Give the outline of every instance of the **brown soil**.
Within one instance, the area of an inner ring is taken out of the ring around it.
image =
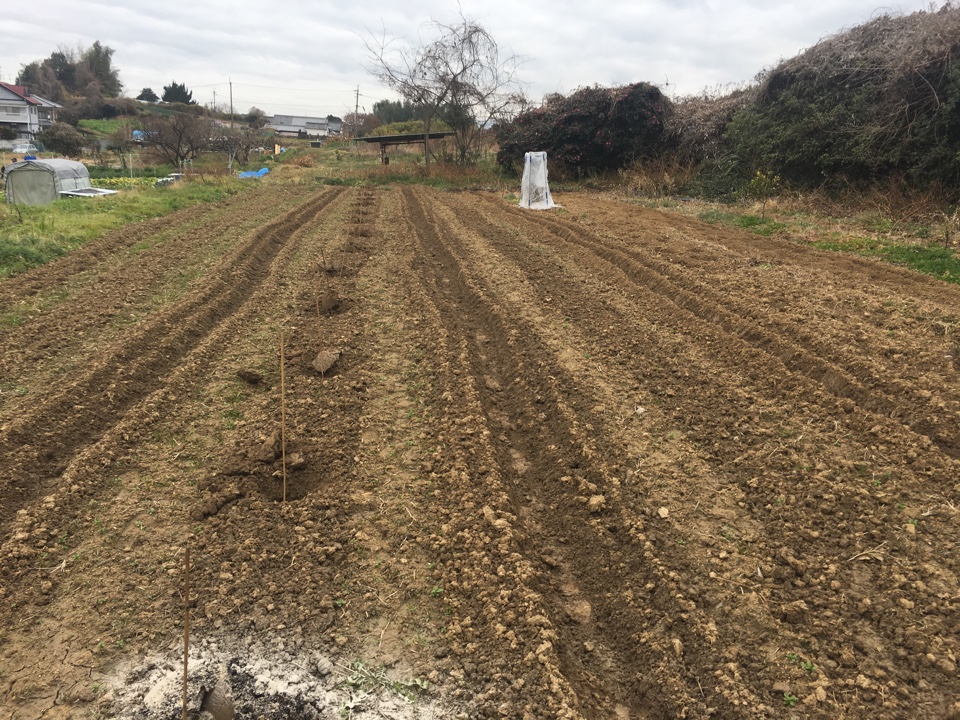
[[[33,272],[0,282],[0,608],[0,676],[4,718],[180,717],[178,684],[160,701],[159,672],[174,676],[182,650],[184,548],[192,552],[191,658],[219,657],[242,717],[364,717],[372,701],[353,692],[391,689],[355,679],[361,666],[418,695],[419,715],[400,704],[378,716],[504,718],[960,718],[960,524],[960,372],[959,289],[894,267],[707,226],[598,196],[568,195],[552,213],[521,212],[496,195],[401,188],[272,190],[126,229]],[[194,684],[216,680],[209,664],[190,677]]]

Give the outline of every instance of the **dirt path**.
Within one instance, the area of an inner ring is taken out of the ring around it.
[[[404,187],[265,194],[176,223],[157,223],[105,241],[100,253],[0,283],[5,338],[1,384],[3,641],[0,669],[6,717],[179,717],[182,548],[193,551],[193,686],[227,681],[241,713],[297,717],[892,718],[960,713],[957,506],[960,488],[959,290],[909,272],[674,218],[598,196],[567,196],[562,211],[529,214],[494,195]],[[280,332],[286,348],[282,400],[279,365]],[[286,494],[279,436],[285,416]],[[330,370],[317,372],[318,355],[338,358]]]

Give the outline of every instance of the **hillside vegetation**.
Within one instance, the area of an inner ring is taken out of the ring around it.
[[[499,129],[501,165],[515,167],[525,149],[547,149],[559,168],[576,168],[582,173],[591,174],[628,167],[633,162],[660,167],[665,163],[696,169],[696,178],[679,190],[710,195],[734,194],[759,171],[780,177],[785,187],[800,188],[866,186],[903,181],[918,189],[955,188],[960,175],[960,9],[949,1],[939,9],[902,15],[885,13],[863,24],[830,36],[798,55],[760,73],[753,84],[730,91],[670,100],[646,82],[618,88],[582,88],[566,97],[554,94]]]
[[[833,36],[762,74],[751,102],[734,115],[725,132],[726,150],[741,172],[768,167],[798,185],[809,187],[840,179],[862,183],[901,174],[917,185],[956,184],[960,177],[960,19],[960,8],[949,4],[935,12],[919,12],[906,16],[882,15],[862,25]]]

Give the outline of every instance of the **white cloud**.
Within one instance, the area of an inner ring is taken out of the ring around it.
[[[429,0],[413,5],[380,0],[328,1],[283,5],[245,0],[123,0],[39,0],[31,13],[6,13],[0,19],[0,33],[5,39],[0,65],[0,77],[10,83],[23,64],[46,57],[59,47],[87,47],[97,40],[115,50],[114,61],[128,94],[135,95],[145,86],[159,92],[173,80],[184,83],[200,103],[227,103],[232,78],[235,110],[243,113],[253,104],[269,112],[344,114],[354,107],[356,86],[360,86],[361,104],[369,110],[375,101],[392,95],[367,75],[363,36],[380,31],[413,42],[430,38],[429,20],[455,21],[458,7],[453,1]],[[461,0],[462,13],[481,22],[501,44],[529,59],[521,71],[531,98],[550,92],[568,92],[580,86],[650,80],[674,95],[695,93],[706,87],[750,81],[758,71],[815,44],[822,37],[866,21],[880,12],[910,12],[928,8],[928,0],[909,0],[885,7],[868,0],[810,0],[804,3],[751,0],[695,0],[586,3],[581,0],[561,0],[530,5],[491,0]]]

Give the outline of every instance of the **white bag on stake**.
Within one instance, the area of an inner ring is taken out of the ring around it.
[[[547,152],[529,152],[526,153],[521,185],[521,197],[519,205],[521,208],[542,210],[552,208],[556,206],[551,197],[547,177]]]

